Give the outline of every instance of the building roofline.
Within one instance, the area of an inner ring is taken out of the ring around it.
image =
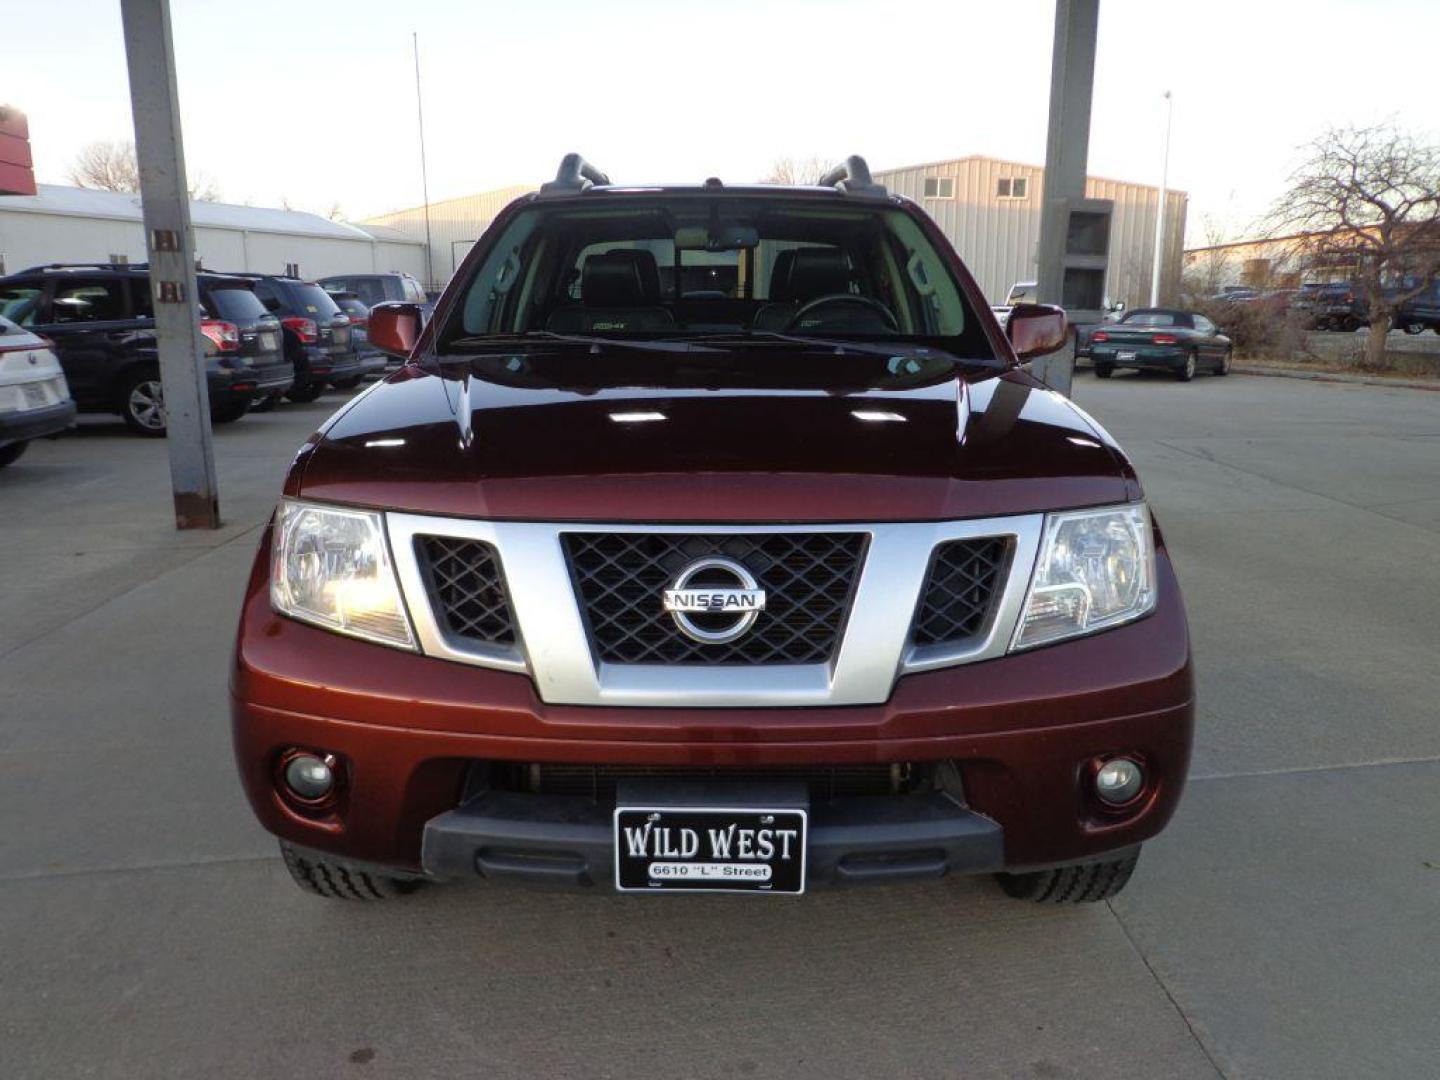
[[[877,177],[910,170],[935,167],[973,161],[988,161],[996,164],[1016,166],[1044,173],[1044,166],[1021,161],[982,154],[972,154],[958,157],[873,170],[873,175]],[[1093,180],[1152,190],[1158,190],[1159,185],[1143,183],[1087,173],[1086,181]],[[1188,192],[1174,187],[1166,186],[1167,195],[1180,195],[1188,198]]]

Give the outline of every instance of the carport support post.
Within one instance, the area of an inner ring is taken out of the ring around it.
[[[1037,273],[1039,303],[1061,304],[1063,299],[1063,266],[1067,237],[1069,203],[1085,198],[1099,0],[1056,0],[1049,117]],[[1070,396],[1074,366],[1074,339],[1072,335],[1064,349],[1034,362],[1031,369],[1052,388]]]
[[[121,0],[122,12],[161,379],[167,416],[168,448],[177,529],[218,528],[220,523],[203,345],[199,326],[193,238],[179,112],[169,0]]]

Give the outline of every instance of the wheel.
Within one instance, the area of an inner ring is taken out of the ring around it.
[[[1192,350],[1186,356],[1183,366],[1176,371],[1175,375],[1178,380],[1184,382],[1192,380],[1195,374],[1197,365],[1197,356],[1196,351]]]
[[[273,410],[283,398],[283,394],[275,391],[253,400],[249,407],[250,413],[264,413]]]
[[[125,376],[118,395],[120,413],[127,426],[135,433],[149,437],[163,437],[166,433],[166,418],[162,384],[157,372],[137,371]]]
[[[1346,316],[1339,319],[1336,328],[1343,333],[1353,333],[1361,324],[1359,320],[1352,316]]]
[[[1119,860],[1093,862],[1043,871],[1015,874],[998,874],[996,879],[1009,897],[1041,903],[1088,903],[1109,899],[1118,894],[1128,882],[1138,862],[1139,850]]]
[[[283,395],[290,401],[301,404],[314,402],[320,397],[325,388],[324,383],[308,383],[293,386]]]
[[[222,424],[234,422],[243,417],[251,409],[251,400],[247,398],[236,398],[232,398],[218,405],[212,405],[211,410],[212,424]]]
[[[353,389],[359,386],[363,380],[363,376],[359,375],[331,382],[330,385],[336,389],[343,390],[348,390]]]
[[[1223,354],[1216,370],[1215,374],[1222,377],[1228,375],[1231,369],[1232,355],[1232,350],[1228,347]]]
[[[28,441],[17,441],[0,447],[0,468],[10,465],[22,456],[28,445]]]
[[[1113,364],[1097,362],[1094,366],[1094,373],[1097,378],[1108,379],[1113,375],[1114,369]]]
[[[308,852],[301,852],[282,841],[279,846],[287,868],[297,885],[304,891],[330,899],[371,901],[396,898],[414,892],[421,882],[398,879],[373,873],[318,857]]]
[[[1423,333],[1427,326],[1422,322],[1411,321],[1404,324],[1402,328],[1405,333],[1409,335],[1417,335]]]

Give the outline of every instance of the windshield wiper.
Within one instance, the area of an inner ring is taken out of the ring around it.
[[[913,358],[918,354],[938,357],[962,365],[1002,368],[1008,368],[1010,364],[998,358],[967,358],[928,342],[899,340],[892,342],[861,341],[813,338],[776,331],[752,329],[726,333],[704,335],[700,340],[713,341],[743,341],[759,339],[827,350],[840,354],[850,353],[881,356],[892,359],[898,357]]]
[[[566,344],[589,345],[593,353],[598,353],[605,347],[631,348],[667,352],[704,352],[711,353],[720,351],[688,340],[654,339],[628,339],[564,333],[545,330],[533,330],[518,334],[474,335],[457,339],[449,343],[451,347],[494,346],[498,348],[510,347],[517,343],[532,344],[538,341],[553,341]]]

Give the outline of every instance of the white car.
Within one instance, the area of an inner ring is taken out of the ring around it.
[[[49,341],[0,316],[0,467],[7,466],[19,458],[30,440],[56,434],[73,426],[76,414],[76,407],[61,367]]]

